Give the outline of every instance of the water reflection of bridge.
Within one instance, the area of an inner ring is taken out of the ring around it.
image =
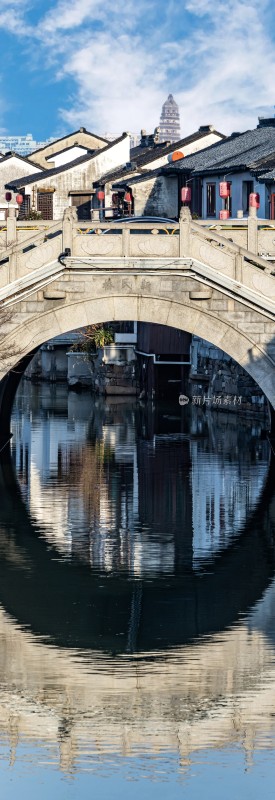
[[[254,420],[254,432],[251,438],[251,426],[243,421],[236,428],[234,416],[220,416],[213,424],[213,417],[206,418],[194,407],[187,413],[175,408],[137,406],[135,401],[97,400],[92,404],[89,395],[83,396],[46,386],[42,390],[24,385],[24,412],[15,415],[13,425],[15,435],[13,449],[22,491],[32,514],[43,530],[46,538],[64,554],[81,559],[99,570],[129,570],[137,576],[154,571],[169,574],[183,565],[200,570],[207,558],[219,553],[240,533],[247,518],[256,506],[267,474],[269,459],[269,446],[260,437],[260,428]]]
[[[163,467],[163,460],[150,461],[151,479],[145,462],[143,444],[147,449],[148,439],[141,439],[139,457],[142,478],[138,485],[138,494],[132,483],[130,508],[134,514],[132,499],[136,495],[136,506],[141,524],[137,530],[125,527],[124,539],[121,530],[122,518],[114,481],[121,464],[121,446],[118,465],[108,449],[107,474],[103,475],[105,488],[112,488],[114,503],[107,507],[113,526],[109,551],[114,553],[113,561],[102,562],[97,556],[96,543],[92,555],[93,570],[82,558],[62,559],[58,554],[59,543],[54,539],[46,518],[46,525],[28,512],[16,483],[11,462],[4,464],[2,472],[2,502],[0,512],[2,558],[0,564],[1,591],[0,599],[6,610],[35,633],[46,636],[59,645],[120,653],[138,650],[148,652],[181,645],[199,636],[222,630],[250,608],[261,596],[272,578],[274,561],[273,542],[273,481],[271,469],[264,481],[266,462],[260,467],[262,492],[256,494],[255,503],[244,507],[249,513],[248,520],[241,525],[241,536],[225,541],[206,570],[193,570],[190,552],[192,529],[189,477],[187,473],[190,460],[190,444],[188,438],[180,439],[180,448],[176,447],[175,463],[168,479],[168,501],[170,494],[176,515],[170,503],[161,530],[158,515],[154,529],[154,521],[159,493],[159,474]],[[83,484],[84,498],[92,508],[99,502],[93,533],[96,541],[97,525],[102,522],[99,494],[87,494],[85,479]],[[122,540],[122,550],[131,535],[137,548],[132,551],[130,544],[124,560],[117,542]],[[62,496],[62,458],[58,457],[57,496]],[[148,494],[144,488],[144,475],[146,489],[149,480],[154,504],[148,507]],[[73,469],[69,459],[65,473],[65,500],[68,481],[68,471]],[[136,556],[143,551],[147,553],[145,565]],[[74,466],[79,475],[81,459],[77,458]],[[51,493],[49,507],[54,517],[54,506]],[[163,553],[164,570],[160,566],[161,557],[155,553]],[[185,510],[185,527],[179,527]],[[27,470],[21,474],[27,486]],[[179,497],[183,491],[184,499],[178,503],[177,488]],[[94,422],[89,431],[90,440],[94,429]],[[152,541],[147,533],[152,525]],[[105,416],[100,424],[104,432]],[[183,479],[178,488],[180,470]],[[130,475],[133,480],[133,469],[130,463]],[[257,440],[259,448],[266,445]],[[76,519],[80,509],[76,504]],[[243,578],[249,573],[249,582]],[[167,460],[167,447],[163,457]],[[243,450],[243,435],[240,443]],[[78,544],[75,553],[79,556]],[[123,514],[125,506],[123,494]]]
[[[12,760],[16,757],[16,747],[22,740],[39,741],[50,746],[49,758],[58,759],[63,769],[90,767],[99,759],[109,759],[111,751],[126,756],[146,749],[156,755],[168,750],[176,753],[183,770],[196,749],[241,742],[249,759],[261,739],[271,745],[274,732],[275,695],[274,690],[274,645],[270,626],[264,627],[265,611],[273,608],[274,540],[274,497],[273,462],[269,466],[265,443],[252,439],[250,466],[258,453],[260,482],[255,484],[254,502],[244,506],[249,519],[238,518],[242,535],[227,540],[206,571],[191,570],[190,558],[182,562],[179,574],[174,568],[174,561],[169,561],[167,572],[153,563],[151,573],[118,563],[112,574],[100,564],[95,569],[79,560],[61,559],[58,542],[49,536],[49,518],[34,519],[34,505],[29,512],[16,482],[11,460],[1,466],[1,491],[0,630],[0,732],[10,743]],[[108,460],[108,476],[129,467],[128,489],[136,499],[135,513],[145,512],[143,481],[133,490],[133,456],[136,446],[123,429],[118,436],[117,460]],[[190,455],[197,457],[199,451],[209,456],[205,438],[198,439],[193,428],[191,439],[183,429],[180,438],[182,455],[175,458],[175,475],[190,472]],[[154,445],[160,451],[165,435],[158,420],[155,441],[150,434],[150,425],[144,429],[135,458],[148,485],[145,454]],[[88,450],[102,434],[111,452],[112,427],[101,410],[83,429],[89,441]],[[36,451],[18,451],[22,459],[21,482],[27,499],[31,500],[30,466]],[[57,447],[57,465],[63,503],[71,461],[62,457]],[[222,451],[220,465],[237,444],[236,431],[230,430],[226,449]],[[150,490],[155,493],[163,462],[157,457]],[[51,489],[53,459],[49,460],[45,475]],[[119,433],[119,410],[112,410],[114,427]],[[245,462],[244,433],[242,429],[239,443]],[[64,410],[60,405],[58,421],[60,431]],[[188,491],[185,499],[188,515],[191,511]],[[71,446],[75,447],[72,427],[69,432]],[[148,508],[149,520],[155,513],[156,508]],[[49,421],[48,402],[44,418]],[[53,756],[52,744],[59,747]],[[33,442],[26,433],[25,443]],[[248,622],[239,620],[248,614]],[[75,459],[77,471],[81,460]]]
[[[94,769],[98,762],[111,762],[113,753],[126,757],[145,753],[154,755],[154,765],[146,763],[149,775],[157,768],[155,760],[170,751],[177,756],[180,770],[184,770],[191,763],[194,752],[207,748],[221,748],[235,743],[242,746],[250,763],[255,749],[262,746],[273,747],[275,730],[274,651],[262,633],[253,629],[253,612],[249,629],[245,624],[206,638],[199,643],[163,652],[148,665],[146,654],[141,653],[138,659],[113,659],[107,656],[100,658],[98,652],[62,650],[43,644],[29,632],[21,628],[1,609],[0,614],[1,649],[0,654],[0,738],[9,742],[11,764],[16,760],[18,746],[24,742],[31,748],[38,743],[38,760],[56,763],[65,771],[76,769]]]

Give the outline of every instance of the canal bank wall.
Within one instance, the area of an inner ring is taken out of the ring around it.
[[[249,374],[242,367],[223,351],[202,339],[193,335],[191,349],[191,368],[189,378],[189,389],[193,403],[217,410],[226,410],[236,412],[254,412],[267,415],[267,401],[262,391]]]
[[[98,349],[96,354],[67,349],[73,344],[72,336],[77,334],[71,333],[65,342],[62,337],[58,340],[45,343],[32,360],[24,376],[31,381],[67,382],[70,389],[76,390],[87,389],[98,395],[126,395],[139,396],[141,391],[143,399],[147,398],[140,376],[140,362],[137,353],[135,343],[113,344]],[[193,336],[190,349],[190,367],[187,368],[184,392],[193,403],[217,410],[222,409],[238,413],[239,411],[267,415],[267,401],[261,390],[248,373],[224,352],[199,337]],[[157,373],[162,369],[161,389],[165,396],[169,394],[170,384],[178,383],[171,380],[171,366],[161,367],[156,363],[153,367]],[[147,399],[159,400],[157,390],[151,398],[149,394]],[[167,386],[165,391],[165,381],[167,377]]]

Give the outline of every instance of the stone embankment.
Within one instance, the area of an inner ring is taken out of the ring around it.
[[[72,352],[68,354],[68,384],[70,388],[90,388],[93,393],[103,395],[107,394],[116,395],[136,395],[137,391],[136,374],[135,364],[136,360],[134,347],[130,346],[126,347],[118,347],[114,345],[110,345],[103,348],[99,348],[96,354],[92,354]]]
[[[260,413],[264,416],[267,412],[267,403],[263,392],[246,370],[224,353],[206,342],[197,339],[193,344],[192,368],[190,374],[190,391],[194,404],[218,410],[239,412]]]

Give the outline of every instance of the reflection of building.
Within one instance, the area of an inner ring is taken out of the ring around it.
[[[153,403],[137,407],[134,401],[92,399],[89,395],[67,394],[66,389],[44,385],[40,390],[25,383],[23,387],[25,398],[23,413],[13,413],[13,449],[19,480],[27,503],[47,539],[60,551],[79,558],[95,568],[109,572],[125,571],[132,575],[147,575],[151,572],[174,573],[186,565],[196,570],[201,568],[206,560],[229,547],[234,537],[241,533],[246,520],[258,501],[265,479],[268,463],[266,443],[257,439],[257,456],[248,426],[247,438],[245,428],[227,422],[225,437],[222,418],[213,425],[203,416],[204,432],[200,426],[201,412],[193,407],[183,413],[169,415],[159,409],[155,412]]]
[[[207,556],[211,559],[213,555],[226,548],[232,541],[232,537],[239,535],[246,523],[249,514],[256,503],[256,498],[260,497],[266,474],[266,462],[257,461],[255,462],[242,458],[241,445],[239,449],[239,456],[242,465],[233,459],[225,458],[217,452],[211,452],[211,468],[205,470],[206,454],[198,440],[192,440],[191,445],[193,544],[193,567],[198,570]],[[212,428],[212,436],[215,437],[215,432]]]
[[[184,439],[179,435],[171,436],[157,435],[151,440],[139,438],[138,443],[139,509],[139,521],[141,532],[148,530],[148,535],[142,535],[142,548],[141,553],[144,563],[148,562],[156,571],[173,573],[183,568],[192,566],[193,554],[192,505],[192,486],[190,480],[190,446],[188,438]]]

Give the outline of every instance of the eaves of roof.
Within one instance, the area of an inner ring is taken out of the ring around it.
[[[41,171],[41,165],[38,164],[34,161],[28,157],[21,156],[21,155],[17,153],[12,151],[4,155],[0,155],[0,163],[1,163],[5,162],[14,157],[23,162],[29,165],[30,164],[35,167]]]
[[[194,175],[215,174],[223,174],[250,168],[250,165],[260,158],[267,157],[270,153],[274,151],[275,143],[275,127],[258,128],[241,134],[234,134],[222,141],[217,142],[209,147],[187,157],[182,161],[176,162],[168,167],[173,171],[187,173]]]
[[[107,173],[98,180],[95,185],[104,185],[110,182],[116,181],[121,177],[123,178],[137,173],[139,169],[151,163],[156,161],[164,156],[174,152],[185,145],[189,144],[204,138],[212,133],[218,134],[216,131],[208,131],[202,132],[198,131],[185,138],[173,143],[163,145],[161,144],[154,147],[150,147],[144,148],[140,155],[137,155],[131,163],[132,165],[127,168],[126,166],[122,167]],[[223,136],[221,133],[217,135]],[[130,150],[130,155],[133,153]]]
[[[92,160],[103,153],[106,152],[120,142],[127,138],[127,134],[124,134],[116,140],[108,143],[106,147],[102,148],[91,153],[84,154],[73,161],[51,169],[44,170],[37,174],[19,178],[6,184],[6,188],[15,190],[35,182],[48,179],[53,176],[72,169],[88,161]]]
[[[80,133],[84,133],[93,137],[103,142],[109,143],[108,140],[89,131],[88,132],[85,128],[81,128],[76,131],[71,133],[66,134],[66,135],[51,142],[47,144],[43,147],[36,150],[31,153],[30,155],[34,155],[37,153],[41,153],[52,145],[65,140],[72,136],[76,136]]]
[[[163,168],[159,167],[158,169],[152,170],[146,172],[128,179],[124,181],[119,181],[113,184],[114,189],[127,186],[131,187],[136,184],[150,180],[163,174]],[[173,177],[176,178],[176,174],[173,174]]]
[[[258,182],[263,183],[273,183],[275,180],[275,166],[274,169],[272,169],[257,175],[257,178]]]
[[[93,150],[90,148],[84,146],[77,143],[73,143],[67,147],[51,154],[47,156],[45,156],[45,160],[48,161],[53,160],[58,156],[62,154],[67,152],[75,147],[79,149],[85,150],[85,154],[87,152],[92,153],[96,152],[100,152],[100,149],[97,149],[93,148]]]
[[[146,151],[140,155],[140,159],[138,156],[135,160],[139,165],[143,164],[147,164],[160,158],[164,155],[168,155],[195,142],[202,140],[211,135],[216,135],[220,136],[224,140],[226,137],[215,130],[207,130],[205,131],[197,131],[182,139],[172,143],[167,144],[163,147],[162,145],[158,145],[152,148],[147,149],[148,156],[146,158]]]

